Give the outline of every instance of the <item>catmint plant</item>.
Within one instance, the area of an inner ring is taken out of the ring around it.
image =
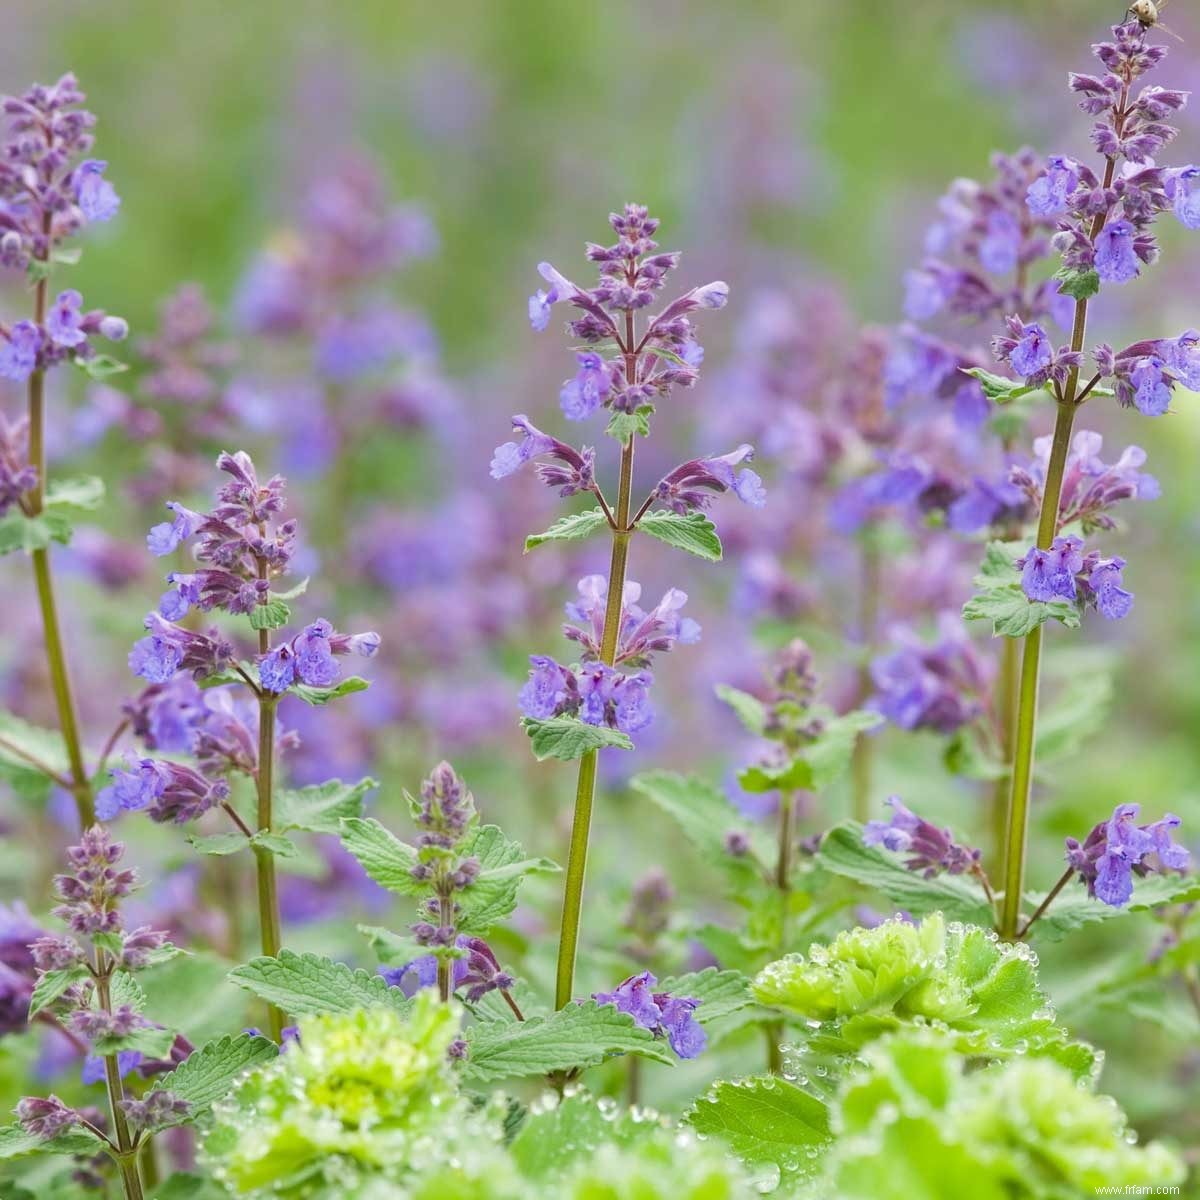
[[[282,941],[275,857],[284,848],[276,841],[275,768],[277,750],[291,739],[277,733],[276,710],[286,694],[317,705],[367,686],[357,677],[341,678],[340,656],[374,656],[381,639],[374,633],[347,635],[336,632],[329,620],[317,619],[289,638],[273,643],[272,633],[289,623],[288,600],[304,592],[307,581],[283,593],[274,590],[274,582],[288,573],[295,549],[297,521],[285,517],[285,480],[277,475],[261,483],[249,455],[221,453],[216,467],[230,478],[218,488],[212,510],[202,514],[170,500],[171,519],[152,528],[146,540],[150,551],[160,558],[193,541],[197,570],[168,572],[169,588],[145,620],[147,635],[136,643],[129,654],[129,668],[151,686],[138,703],[144,707],[185,672],[205,684],[230,684],[249,691],[254,703],[247,711],[223,688],[192,717],[191,745],[200,767],[153,758],[130,759],[126,767],[112,769],[113,782],[97,796],[98,812],[106,820],[123,810],[146,809],[156,822],[190,822],[216,807],[222,809],[256,855],[260,934],[264,954],[277,955]],[[235,646],[215,627],[201,633],[180,625],[192,609],[244,616],[257,636],[257,657],[235,662]],[[248,775],[254,780],[257,801],[254,820],[248,823],[230,801],[229,773]],[[276,1042],[282,1035],[285,1014],[275,1005],[269,1005],[270,1029]],[[142,714],[134,723],[146,729],[149,718]]]
[[[604,413],[607,433],[621,447],[617,496],[611,503],[596,480],[594,448],[576,448],[535,427],[523,413],[512,418],[518,438],[498,447],[490,465],[493,478],[503,479],[536,459],[539,478],[564,497],[586,492],[600,507],[562,518],[544,534],[527,539],[527,549],[550,540],[576,540],[608,527],[612,543],[608,576],[584,579],[573,615],[581,623],[571,638],[584,647],[580,666],[562,667],[553,659],[537,656],[521,701],[535,756],[580,760],[563,906],[556,983],[556,1008],[572,1000],[590,825],[600,747],[632,745],[627,736],[649,723],[650,654],[695,637],[699,630],[677,614],[687,595],[672,590],[649,615],[636,607],[641,591],[627,586],[630,539],[638,530],[709,560],[720,558],[720,542],[704,511],[716,496],[729,491],[754,508],[764,504],[765,493],[757,473],[744,465],[753,455],[747,444],[725,454],[690,460],[664,475],[635,508],[633,472],[636,438],[648,436],[654,411],[676,388],[694,385],[703,354],[691,318],[700,311],[724,308],[728,298],[728,285],[718,281],[688,290],[652,315],[638,316],[655,303],[680,255],[661,251],[653,238],[660,223],[643,206],[631,204],[609,218],[618,240],[610,245],[588,244],[587,257],[599,268],[600,282],[589,290],[577,286],[548,262],[537,268],[547,285],[529,299],[529,321],[536,331],[546,330],[557,303],[578,310],[567,330],[587,348],[576,352],[576,373],[561,386],[560,403],[565,418],[579,423]]]
[[[1103,286],[1123,286],[1159,257],[1152,226],[1159,215],[1170,211],[1186,228],[1198,227],[1192,190],[1197,168],[1160,166],[1159,156],[1177,132],[1167,121],[1186,105],[1187,92],[1140,82],[1166,58],[1166,48],[1148,42],[1148,26],[1133,18],[1113,27],[1111,39],[1092,47],[1102,73],[1071,75],[1070,86],[1084,112],[1095,118],[1091,139],[1103,162],[1098,172],[1076,158],[1052,155],[1026,192],[1026,206],[1036,217],[1056,220],[1052,246],[1062,256],[1058,291],[1074,301],[1070,341],[1056,346],[1040,323],[1012,313],[992,343],[995,356],[1010,367],[1020,382],[984,380],[999,400],[1039,391],[1051,394],[1056,406],[1055,428],[1039,479],[1040,503],[1035,542],[1015,561],[1025,613],[1013,606],[1016,625],[1000,619],[995,631],[1024,637],[1013,747],[1001,932],[1008,939],[1019,935],[1044,623],[1050,617],[1075,626],[1089,606],[1110,619],[1126,616],[1133,604],[1123,580],[1124,561],[1084,541],[1107,526],[1080,496],[1071,471],[1072,447],[1083,472],[1103,477],[1109,469],[1094,465],[1093,442],[1072,439],[1077,411],[1084,403],[1107,394],[1151,417],[1166,412],[1175,383],[1199,382],[1200,336],[1189,330],[1178,336],[1138,342],[1117,352],[1103,344],[1092,348],[1093,372],[1086,372],[1085,344],[1089,303]],[[1008,585],[968,607],[968,615],[999,615],[999,607],[1013,598]],[[1140,478],[1124,479],[1109,493],[1109,500],[1140,493]],[[1118,474],[1135,473],[1142,457],[1137,451]],[[999,583],[999,562],[988,574]]]
[[[107,163],[91,157],[95,116],[80,107],[86,97],[69,73],[50,86],[35,85],[23,94],[2,99],[8,128],[0,164],[0,268],[25,272],[33,289],[32,313],[0,324],[0,378],[26,387],[27,415],[17,422],[0,417],[0,554],[23,548],[30,553],[44,633],[46,659],[70,771],[62,783],[74,796],[81,828],[89,828],[93,819],[91,774],[87,767],[57,606],[49,543],[69,540],[71,512],[97,504],[104,488],[97,479],[50,485],[46,468],[47,423],[45,385],[47,371],[70,362],[96,378],[124,368],[95,347],[98,340],[121,341],[128,335],[127,322],[100,309],[85,309],[80,291],[68,287],[53,293],[50,283],[57,269],[78,262],[80,251],[68,243],[89,224],[111,221],[120,209],[120,197],[105,176]],[[13,752],[27,758],[19,744]]]

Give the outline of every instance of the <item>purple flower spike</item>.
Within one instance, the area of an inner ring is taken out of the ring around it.
[[[1076,600],[1077,594],[1075,576],[1083,567],[1082,540],[1073,536],[1056,537],[1049,549],[1033,548],[1015,564],[1022,571],[1022,587],[1027,597],[1034,601],[1050,601],[1056,599]]]
[[[940,829],[909,810],[895,795],[886,801],[893,811],[889,822],[871,821],[864,827],[863,840],[867,846],[880,846],[891,851],[910,855],[905,864],[908,870],[921,873],[927,879],[944,871],[953,874],[975,873],[979,868],[980,851],[957,843],[950,829]]]
[[[691,510],[708,508],[716,494],[732,491],[748,506],[759,508],[766,503],[766,493],[760,477],[750,469],[734,472],[739,463],[753,459],[754,451],[750,445],[744,444],[724,456],[693,460],[679,466],[660,481],[655,490],[656,497],[674,511],[684,515]]]
[[[1122,587],[1122,572],[1126,562],[1121,557],[1111,559],[1099,561],[1087,577],[1087,587],[1097,609],[1105,618],[1113,620],[1125,618],[1133,608],[1134,595]]]
[[[513,474],[527,463],[543,454],[563,465],[538,464],[538,477],[549,486],[558,487],[560,495],[565,496],[593,489],[595,451],[586,447],[578,451],[536,428],[523,413],[512,417],[513,430],[524,435],[520,442],[508,442],[496,448],[491,464],[490,473],[493,479],[501,479]]]
[[[706,1034],[693,1014],[701,1002],[694,998],[672,996],[665,992],[653,992],[658,980],[651,972],[645,971],[629,977],[611,991],[594,993],[592,998],[599,1004],[610,1004],[631,1016],[638,1025],[650,1030],[658,1037],[666,1037],[675,1053],[682,1059],[695,1058],[707,1047]]]
[[[1073,838],[1066,838],[1066,861],[1079,875],[1091,895],[1111,906],[1119,907],[1129,902],[1134,892],[1134,876],[1143,877],[1151,873],[1186,870],[1190,864],[1190,852],[1173,841],[1171,834],[1180,824],[1180,819],[1171,813],[1148,825],[1135,824],[1141,807],[1135,803],[1117,805],[1109,821],[1096,824],[1082,843]]]

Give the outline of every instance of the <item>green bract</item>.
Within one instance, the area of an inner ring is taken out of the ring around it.
[[[847,1057],[888,1032],[916,1025],[934,1026],[960,1053],[998,1058],[1024,1052],[1054,1057],[1080,1076],[1094,1071],[1098,1058],[1090,1045],[1070,1040],[1037,984],[1037,956],[1023,944],[1002,944],[991,931],[946,921],[936,912],[916,926],[897,918],[872,929],[858,928],[840,934],[827,946],[813,945],[808,959],[795,954],[766,966],[751,987],[757,1000],[806,1021],[811,1050]]]
[[[815,1194],[847,1200],[961,1200],[1065,1200],[1098,1193],[1099,1188],[1149,1188],[1179,1183],[1185,1174],[1180,1160],[1159,1143],[1137,1147],[1115,1100],[1089,1091],[1054,1061],[1020,1058],[972,1072],[934,1031],[914,1031],[880,1040],[865,1051],[866,1069],[851,1079],[834,1109],[834,1123],[840,1135],[827,1159],[824,1179]]]
[[[446,1051],[458,1032],[453,1011],[426,992],[418,997],[407,1017],[383,1006],[302,1019],[299,1041],[268,1066],[248,1075],[227,1099],[214,1106],[214,1126],[204,1146],[214,1172],[235,1194],[310,1197],[347,1195],[365,1178],[396,1180],[445,1160],[457,1138],[483,1143],[491,1136],[456,1092]]]

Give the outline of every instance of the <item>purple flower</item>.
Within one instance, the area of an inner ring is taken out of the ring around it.
[[[1133,608],[1134,595],[1122,587],[1122,572],[1126,561],[1118,556],[1108,560],[1099,560],[1086,577],[1086,589],[1097,609],[1105,618],[1112,620],[1125,618]]]
[[[1018,221],[1006,210],[998,208],[989,213],[986,224],[986,233],[979,243],[979,258],[984,267],[993,274],[1007,274],[1016,269],[1021,243],[1021,231]]]
[[[672,996],[665,992],[653,992],[657,979],[651,972],[645,971],[627,978],[612,991],[595,993],[592,998],[599,1004],[615,1006],[618,1010],[629,1014],[639,1026],[650,1030],[658,1037],[666,1037],[675,1053],[682,1059],[695,1058],[706,1048],[706,1035],[693,1014],[702,1001],[693,998]]]
[[[69,289],[60,292],[51,306],[46,318],[46,331],[51,341],[60,347],[73,348],[80,346],[86,341],[86,335],[81,327],[83,318],[81,313],[82,297],[77,290]]]
[[[593,414],[611,390],[611,380],[608,365],[598,353],[584,350],[576,355],[579,368],[575,376],[564,384],[560,393],[560,406],[568,420],[581,421]]]
[[[682,617],[681,611],[687,601],[687,594],[679,589],[669,589],[654,609],[648,613],[637,604],[641,596],[641,585],[631,580],[626,582],[623,592],[618,642],[614,660],[616,665],[648,666],[654,653],[669,652],[677,643],[692,644],[699,640],[701,633],[700,625],[690,618]],[[580,625],[563,625],[563,635],[583,647],[583,662],[600,660],[608,587],[607,580],[602,575],[588,575],[577,583],[578,600],[566,603],[565,612]]]
[[[1026,205],[1033,215],[1044,218],[1054,216],[1067,209],[1069,197],[1079,182],[1079,164],[1065,156],[1050,156],[1043,174],[1030,185],[1026,194]]]
[[[953,874],[972,873],[977,870],[981,854],[979,850],[957,844],[950,829],[940,829],[909,810],[896,795],[886,801],[893,811],[888,822],[872,820],[864,827],[863,842],[869,846],[881,846],[890,851],[910,855],[904,866],[909,870],[922,873],[925,878],[931,878],[943,871]]]
[[[96,795],[96,814],[99,820],[110,821],[122,810],[137,810],[149,808],[151,818],[160,823],[172,822],[181,823],[195,819],[228,798],[229,786],[225,780],[212,781],[193,768],[165,760],[137,759],[130,754],[125,771],[114,767],[110,772],[114,782]]]
[[[166,684],[180,669],[189,669],[198,678],[219,670],[233,658],[233,647],[213,630],[206,634],[193,633],[169,622],[155,611],[145,617],[145,626],[151,633],[133,645],[128,660],[131,671],[152,684]]]
[[[903,305],[904,315],[912,321],[925,321],[937,314],[945,306],[948,296],[943,275],[939,272],[927,270],[909,270],[904,277],[905,292]]]
[[[282,643],[258,660],[260,680],[266,690],[278,695],[297,681],[313,687],[332,687],[341,673],[335,657],[352,653],[365,657],[374,656],[380,644],[380,636],[373,632],[351,635],[337,633],[328,620],[319,619],[307,626],[289,642]]]
[[[53,1139],[83,1120],[80,1113],[64,1104],[57,1096],[53,1095],[46,1098],[36,1097],[23,1097],[14,1109],[19,1123],[28,1134],[45,1139]]]
[[[538,477],[549,486],[558,487],[560,495],[565,496],[592,489],[594,481],[594,450],[586,447],[579,452],[536,428],[524,414],[517,414],[512,418],[513,430],[524,434],[520,442],[508,442],[496,448],[490,467],[491,478],[499,480],[514,473],[528,462],[543,454],[564,465],[538,464]]]
[[[522,712],[528,717],[539,720],[546,719],[559,714],[572,704],[578,702],[578,687],[574,675],[547,656],[529,656],[532,667],[528,680],[519,694],[519,702]]]
[[[0,346],[0,378],[5,378],[18,383],[27,380],[37,366],[39,352],[42,345],[42,334],[36,325],[29,321],[21,321],[16,323],[8,333],[7,338]]]
[[[1129,379],[1134,391],[1134,402],[1139,411],[1145,415],[1154,416],[1162,415],[1168,411],[1171,398],[1171,391],[1164,374],[1164,362],[1156,356],[1147,356],[1139,361],[1138,365],[1130,372]]]
[[[1073,838],[1066,838],[1066,858],[1068,865],[1076,871],[1092,896],[1111,906],[1120,907],[1130,900],[1134,891],[1133,876],[1143,877],[1154,871],[1187,870],[1190,862],[1188,850],[1173,841],[1171,834],[1180,824],[1180,819],[1171,813],[1148,825],[1137,825],[1135,821],[1140,811],[1140,804],[1119,804],[1108,821],[1097,824],[1082,843]]]
[[[1173,211],[1180,223],[1190,230],[1200,229],[1200,191],[1195,188],[1196,181],[1200,176],[1200,167],[1191,165],[1168,173],[1167,186],[1167,193],[1173,202]]]
[[[76,169],[72,178],[76,200],[85,219],[90,222],[107,222],[117,214],[121,201],[112,184],[103,178],[108,163],[101,160],[89,159],[81,163]]]
[[[1053,347],[1043,327],[1036,323],[1025,324],[1022,334],[1012,352],[1009,361],[1018,374],[1024,377],[1034,376],[1049,367],[1053,359]]]
[[[755,508],[763,507],[766,501],[766,493],[760,477],[753,470],[747,469],[735,472],[735,468],[741,463],[753,459],[754,451],[750,444],[743,444],[733,451],[722,456],[689,461],[676,468],[659,482],[655,490],[656,497],[674,511],[683,514],[693,509],[704,509],[710,505],[715,495],[732,490],[743,503]]]
[[[1113,283],[1124,283],[1138,276],[1140,269],[1135,246],[1135,229],[1128,220],[1122,219],[1106,225],[1097,236],[1094,243],[1095,256],[1094,260],[1095,268],[1101,280]]]
[[[1028,551],[1015,565],[1022,570],[1022,587],[1027,597],[1034,601],[1050,601],[1056,599],[1076,600],[1075,576],[1083,567],[1082,540],[1073,536],[1055,537],[1050,549],[1035,547]]]
[[[160,558],[173,552],[182,542],[195,534],[205,519],[202,515],[193,511],[174,501],[168,501],[166,507],[175,514],[173,521],[161,523],[151,528],[147,536],[147,546],[151,553]]]
[[[573,298],[580,290],[562,275],[548,262],[540,262],[537,267],[539,274],[552,286],[547,290],[540,289],[529,298],[528,313],[532,328],[538,332],[544,331],[549,323],[551,306],[559,301]]]

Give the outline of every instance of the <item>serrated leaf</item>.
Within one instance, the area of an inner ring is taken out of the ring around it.
[[[371,879],[385,888],[398,894],[413,896],[423,894],[427,889],[426,885],[413,879],[412,872],[419,862],[417,850],[399,839],[373,818],[347,818],[340,823],[341,844],[355,857]]]
[[[600,507],[588,511],[564,516],[556,521],[542,533],[528,536],[525,540],[524,549],[526,553],[543,544],[554,541],[571,541],[580,540],[589,536],[609,523]]]
[[[378,786],[378,782],[369,777],[352,784],[335,779],[297,789],[281,789],[275,796],[274,828],[284,831],[291,829],[338,835],[341,831],[341,820],[361,817],[364,799],[367,793]]]
[[[707,861],[739,877],[745,882],[757,876],[764,867],[765,861],[760,848],[755,845],[751,830],[745,819],[719,788],[697,776],[685,776],[662,770],[640,773],[631,780],[630,787],[672,818],[686,837]],[[734,831],[746,833],[750,840],[750,853],[742,856],[731,855],[727,848],[727,835]]]
[[[399,988],[390,988],[382,977],[312,953],[299,954],[284,948],[277,957],[260,956],[230,972],[228,979],[291,1015],[325,1012],[348,1013],[356,1009],[376,1005],[386,1005],[404,1012],[410,1002]]]
[[[330,687],[315,687],[304,684],[295,684],[287,690],[289,694],[293,694],[311,706],[323,706],[332,700],[344,696],[367,690],[370,682],[358,676],[351,676]]]
[[[0,517],[0,556],[19,551],[30,552],[47,548],[55,541],[65,544],[69,542],[73,529],[70,519],[62,510],[48,509],[34,517],[27,517],[19,508],[13,507],[4,515]]]
[[[472,1082],[480,1083],[594,1066],[613,1054],[633,1053],[668,1064],[674,1059],[665,1042],[656,1040],[651,1032],[635,1024],[632,1017],[610,1005],[600,1006],[590,1000],[580,1004],[571,1004],[547,1017],[532,1017],[523,1022],[475,1024],[465,1034],[469,1049],[463,1075]]]
[[[158,1083],[157,1087],[173,1092],[193,1106],[182,1122],[193,1120],[230,1091],[233,1084],[245,1070],[275,1058],[279,1051],[275,1044],[265,1037],[241,1034],[221,1037],[197,1049],[178,1067]]]
[[[481,936],[508,917],[516,909],[516,898],[521,883],[530,873],[557,872],[560,868],[548,859],[525,859],[522,844],[509,838],[496,825],[483,825],[475,828],[461,847],[462,855],[476,858],[480,865],[480,876],[457,895],[460,908],[458,927],[462,932]]]
[[[715,687],[715,694],[732,709],[746,730],[756,736],[762,736],[766,725],[766,708],[762,701],[749,693],[727,685],[720,684]]]
[[[926,880],[921,874],[904,869],[902,858],[887,851],[863,843],[863,826],[852,820],[835,825],[824,838],[816,856],[817,864],[831,872],[860,882],[887,896],[897,907],[919,917],[937,911],[943,912],[948,919],[986,926],[993,924],[994,914],[978,885],[961,876],[941,875]]]
[[[772,1075],[736,1081],[719,1081],[697,1102],[684,1120],[701,1135],[721,1139],[749,1168],[777,1167],[785,1189],[815,1174],[820,1168],[820,1156],[832,1142],[828,1110],[822,1102],[787,1081]]]
[[[1014,380],[976,367],[961,369],[963,373],[977,380],[987,398],[997,404],[1005,404],[1034,392],[1043,391],[1042,386],[1032,387],[1025,384],[1020,380]]]
[[[634,413],[614,412],[604,432],[625,446],[633,435],[648,436],[650,431],[648,418],[655,412],[653,405],[641,405]]]
[[[272,830],[261,830],[254,833],[249,842],[250,846],[255,849],[260,849],[281,858],[295,858],[299,853],[294,843],[284,835]]]
[[[1087,300],[1099,293],[1100,287],[1100,278],[1097,271],[1093,269],[1063,267],[1054,273],[1054,278],[1060,281],[1058,290],[1059,294],[1065,295],[1077,300]]]
[[[657,510],[644,515],[637,525],[638,529],[673,547],[683,550],[706,561],[714,562],[721,561],[723,550],[716,528],[706,515],[695,511],[682,515],[669,510]]]
[[[1024,637],[1050,619],[1057,620],[1068,628],[1077,628],[1080,624],[1080,614],[1077,605],[1064,599],[1047,602],[1029,600],[1020,583],[1013,582],[1002,586],[989,588],[977,594],[964,604],[962,614],[965,620],[986,620],[992,623],[992,635],[1016,638]]]
[[[97,1038],[92,1044],[93,1053],[107,1057],[127,1051],[139,1051],[146,1059],[161,1059],[166,1057],[170,1051],[176,1036],[175,1032],[169,1029],[160,1029],[152,1027],[142,1027],[124,1035],[116,1035]]]
[[[281,628],[288,623],[291,615],[289,606],[281,599],[277,597],[272,597],[264,604],[257,605],[248,612],[249,623],[252,629],[257,631]]]
[[[14,1159],[37,1154],[55,1154],[64,1155],[93,1153],[100,1148],[99,1139],[84,1128],[74,1127],[52,1139],[46,1139],[28,1133],[18,1124],[0,1127],[0,1161]]]
[[[521,724],[529,737],[532,751],[538,761],[553,758],[563,761],[573,761],[592,751],[611,746],[626,749],[633,749],[633,744],[628,735],[605,726],[594,726],[570,716],[558,716],[543,720],[523,719]]]
[[[43,972],[37,980],[30,998],[28,1016],[30,1020],[59,998],[73,984],[88,978],[87,968],[82,964],[70,968]]]
[[[675,996],[695,998],[701,1002],[694,1014],[697,1021],[704,1026],[714,1024],[754,1004],[747,977],[738,971],[708,967],[703,970],[665,979],[658,986],[660,990]]]
[[[211,835],[189,835],[186,840],[198,853],[216,856],[226,856],[249,848],[251,842],[242,832],[230,831]]]
[[[52,480],[48,486],[44,503],[47,508],[66,508],[78,510],[94,510],[102,504],[105,496],[105,485],[102,479],[94,475],[65,480]]]
[[[801,756],[797,756],[781,764],[755,764],[740,771],[737,778],[740,787],[750,794],[762,794],[779,791],[815,790],[813,773],[810,766]]]
[[[1158,874],[1135,880],[1133,897],[1126,906],[1111,906],[1087,895],[1086,888],[1074,879],[1037,921],[1029,933],[1032,941],[1059,941],[1068,933],[1092,924],[1113,920],[1131,913],[1143,912],[1167,904],[1183,904],[1200,901],[1200,877]],[[1045,896],[1031,893],[1025,895],[1025,904],[1030,912],[1035,911]]]

